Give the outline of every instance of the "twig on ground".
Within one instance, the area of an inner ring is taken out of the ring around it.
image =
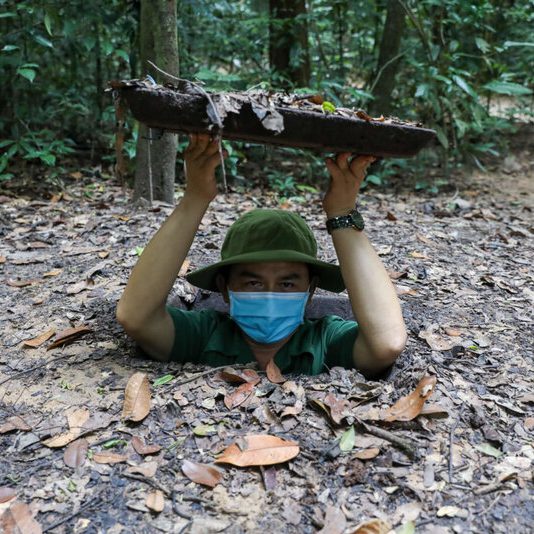
[[[221,371],[230,367],[234,369],[248,368],[248,364],[246,365],[226,365],[212,368],[208,370],[182,380],[177,382],[171,382],[172,387],[180,386],[193,381],[204,376],[211,374],[217,371]]]
[[[210,95],[198,84],[189,80],[183,79],[170,74],[160,68],[151,61],[146,61],[156,70],[167,77],[176,81],[189,83],[199,90],[207,99],[213,110],[218,130],[216,137],[218,144],[218,148],[221,164],[221,168],[225,193],[229,192],[228,191],[222,144],[222,139],[223,123],[219,115],[216,107]]]
[[[52,524],[42,529],[42,532],[48,532],[69,521],[78,515],[99,502],[101,500],[101,496],[97,496],[92,499],[86,503],[81,506],[78,510],[64,517]]]
[[[376,436],[386,440],[404,451],[411,459],[415,460],[419,460],[419,454],[415,448],[409,442],[393,433],[365,422],[359,420],[359,424],[364,428],[364,430],[368,433]]]
[[[448,481],[450,485],[453,480],[453,449],[454,433],[461,419],[465,405],[464,403],[461,408],[457,419],[451,428],[449,434],[449,448],[448,471],[448,476],[449,480]]]

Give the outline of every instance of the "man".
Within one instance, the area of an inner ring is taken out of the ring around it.
[[[322,203],[340,267],[317,260],[315,238],[301,216],[282,210],[252,210],[234,223],[228,232],[221,253],[222,261],[189,274],[188,280],[199,287],[220,291],[230,306],[230,315],[210,310],[196,312],[167,307],[166,300],[194,238],[204,214],[217,193],[215,170],[220,163],[217,141],[205,135],[193,134],[185,152],[186,188],[181,201],[145,248],[131,275],[117,308],[117,318],[129,335],[154,359],[164,361],[173,360],[218,365],[244,363],[256,360],[263,369],[272,358],[283,372],[319,373],[334,365],[355,367],[367,375],[374,375],[392,365],[405,346],[406,330],[396,292],[383,265],[363,231],[363,221],[354,208],[358,192],[372,157],[362,156],[349,161],[350,154],[344,153],[326,162],[332,180]],[[357,323],[330,316],[315,321],[303,320],[304,309],[316,286],[339,293],[346,287]]]

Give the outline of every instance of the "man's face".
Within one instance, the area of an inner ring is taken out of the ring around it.
[[[227,298],[226,289],[238,292],[307,292],[311,283],[308,266],[304,263],[296,262],[263,262],[261,263],[244,263],[231,266],[228,277],[225,284],[222,276],[218,275],[218,285],[226,300]]]

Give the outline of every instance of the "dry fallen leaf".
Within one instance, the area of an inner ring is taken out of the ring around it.
[[[136,372],[129,380],[126,387],[122,415],[122,419],[138,422],[144,419],[149,413],[151,405],[151,398],[150,385],[146,373]]]
[[[216,374],[216,377],[231,383],[258,383],[261,379],[255,370],[251,369],[235,370],[233,368],[229,367]]]
[[[273,383],[282,383],[286,381],[285,377],[282,374],[280,370],[272,358],[267,365],[265,370],[268,380]]]
[[[163,511],[164,507],[164,496],[162,490],[156,490],[150,493],[149,493],[146,499],[145,504],[148,508],[154,512],[159,513]]]
[[[12,488],[6,486],[2,486],[1,488],[0,486],[0,503],[4,503],[9,501],[15,498],[16,496],[16,491]]]
[[[8,279],[7,281],[7,285],[14,287],[21,288],[38,283],[38,280],[34,279],[28,280],[20,280]]]
[[[269,465],[285,462],[297,456],[299,452],[299,446],[296,442],[286,441],[275,436],[267,435],[248,435],[243,438],[241,447],[236,443],[234,443],[224,450],[220,456],[214,461],[217,463],[227,463],[238,466]]]
[[[30,508],[27,504],[21,502],[15,501],[4,513],[0,518],[0,532],[7,534],[42,534],[42,529],[38,522],[32,516]]]
[[[32,429],[20,416],[10,416],[4,423],[0,428],[0,435],[14,430],[29,431]]]
[[[222,480],[223,474],[216,466],[193,462],[186,459],[183,460],[181,468],[183,473],[191,480],[196,483],[208,486],[213,488]]]
[[[128,456],[120,454],[111,452],[97,452],[99,453],[94,453],[92,458],[96,463],[105,464],[109,464],[122,463],[128,461]]]
[[[330,416],[334,423],[340,424],[342,419],[348,415],[350,415],[350,402],[345,399],[339,399],[330,392],[323,400],[324,404],[329,407],[330,411]]]
[[[432,350],[439,351],[446,351],[451,349],[458,342],[447,338],[439,334],[431,329],[427,330],[421,330],[418,335],[420,338],[425,340]]]
[[[47,350],[50,350],[71,343],[80,337],[92,331],[90,327],[83,326],[67,329],[58,333],[56,338],[52,344],[47,347]]]
[[[391,526],[386,522],[380,519],[373,519],[360,523],[350,534],[386,534],[390,532]]]
[[[242,384],[232,392],[224,397],[224,403],[226,407],[230,410],[238,406],[247,400],[254,391],[255,384],[251,382],[247,382]]]
[[[133,465],[128,467],[127,470],[128,473],[138,473],[148,478],[152,478],[155,474],[157,470],[158,466],[158,462],[154,460],[150,461],[146,461],[139,465]]]
[[[399,399],[395,404],[384,411],[381,416],[382,420],[390,422],[393,421],[408,421],[413,419],[420,414],[425,402],[430,396],[434,390],[437,378],[433,374],[422,378],[414,390],[408,395]]]
[[[36,348],[43,344],[46,341],[55,334],[55,329],[52,328],[32,339],[26,340],[23,342],[23,346],[27,347]]]
[[[380,448],[373,447],[371,448],[363,449],[355,452],[352,457],[354,457],[361,460],[367,460],[375,458],[380,452]]]
[[[76,468],[82,466],[85,462],[89,445],[88,441],[83,438],[74,441],[67,446],[69,447],[66,448],[63,456],[65,465],[66,465],[72,468]]]
[[[85,408],[80,408],[72,411],[67,414],[67,419],[69,427],[69,431],[59,434],[48,439],[42,442],[44,445],[51,448],[58,448],[64,446],[78,438],[85,428],[84,426],[90,416],[89,410]]]
[[[328,505],[326,509],[323,528],[317,534],[341,534],[345,531],[346,525],[346,518],[344,514],[340,508],[335,506]]]
[[[156,444],[150,445],[146,445],[138,436],[133,436],[131,440],[132,445],[134,449],[138,454],[143,455],[148,455],[157,453],[161,450],[161,446]]]

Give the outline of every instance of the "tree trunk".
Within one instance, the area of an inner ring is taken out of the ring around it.
[[[174,189],[177,143],[175,134],[148,129],[145,125],[140,124],[139,128],[136,151],[136,166],[134,188],[134,200],[144,198],[150,201],[159,200],[172,204],[174,200]],[[176,0],[141,0],[140,29],[140,62],[143,75],[151,69],[146,61],[150,60],[163,70],[177,77],[179,73],[179,62],[177,38],[177,19]],[[152,74],[159,82],[170,81],[157,73]]]
[[[399,53],[402,36],[405,26],[405,11],[401,4],[398,0],[388,0],[387,5],[387,13],[380,46],[379,57],[376,71],[374,78],[373,96],[375,97],[371,104],[371,109],[373,113],[387,114],[391,108],[391,95],[394,89],[395,79],[400,60]]]
[[[310,61],[308,41],[308,30],[306,4],[305,0],[269,0],[270,19],[269,26],[269,59],[271,68],[282,78],[281,84],[287,88],[291,85],[300,86],[308,86],[310,77]]]

